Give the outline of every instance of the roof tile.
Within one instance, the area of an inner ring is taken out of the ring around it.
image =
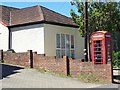
[[[0,13],[0,19],[4,22],[10,26],[22,24],[36,22],[40,21],[51,22],[61,24],[68,25],[77,26],[71,19],[71,18],[65,16],[53,11],[46,8],[42,6],[37,6],[39,5],[20,9],[4,6],[0,6],[0,11],[2,11],[2,16]]]

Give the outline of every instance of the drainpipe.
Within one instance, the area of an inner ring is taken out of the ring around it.
[[[8,49],[11,49],[11,31],[9,26],[11,26],[11,11],[10,11],[9,24],[8,28],[9,32],[8,33]]]
[[[8,27],[9,32],[8,33],[8,49],[11,49],[11,34],[10,27]]]

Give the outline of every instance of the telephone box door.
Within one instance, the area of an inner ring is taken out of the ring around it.
[[[94,43],[94,62],[97,63],[102,64],[103,62],[102,47],[102,40],[95,40]]]

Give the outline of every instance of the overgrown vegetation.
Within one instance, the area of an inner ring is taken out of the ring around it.
[[[93,83],[106,84],[107,82],[99,79],[94,76],[91,74],[82,74],[78,76],[78,80],[88,83]]]
[[[116,52],[113,52],[113,61],[112,59],[113,63],[113,68],[120,68],[120,51]]]
[[[61,73],[55,72],[53,72],[44,68],[36,68],[38,72],[44,73],[48,73],[52,75],[58,76],[63,78],[72,77],[70,76],[71,75],[67,76]]]
[[[51,74],[52,75],[64,78],[72,78],[73,79],[82,81],[87,83],[91,83],[102,84],[106,84],[107,82],[100,80],[91,74],[87,74],[86,76],[86,74],[82,74],[76,77],[77,76],[70,76],[72,75],[67,76],[61,73],[54,72],[47,70],[43,68],[37,68],[38,72]]]

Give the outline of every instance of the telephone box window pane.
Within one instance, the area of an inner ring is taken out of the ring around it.
[[[110,47],[110,44],[108,44],[108,47]]]
[[[101,51],[101,48],[94,48],[95,51]]]
[[[102,53],[100,52],[96,52],[98,51],[94,52],[95,55],[100,54]]]
[[[107,54],[109,55],[110,53],[108,50]]]
[[[60,48],[60,34],[57,34],[56,36],[57,48]]]
[[[110,47],[110,41],[107,41],[107,47]]]
[[[61,48],[64,49],[65,49],[65,35],[63,34],[61,34]]]
[[[94,47],[101,47],[101,41],[100,40],[96,40],[95,42],[94,40]]]
[[[71,48],[74,49],[74,37],[75,36],[71,35]]]

